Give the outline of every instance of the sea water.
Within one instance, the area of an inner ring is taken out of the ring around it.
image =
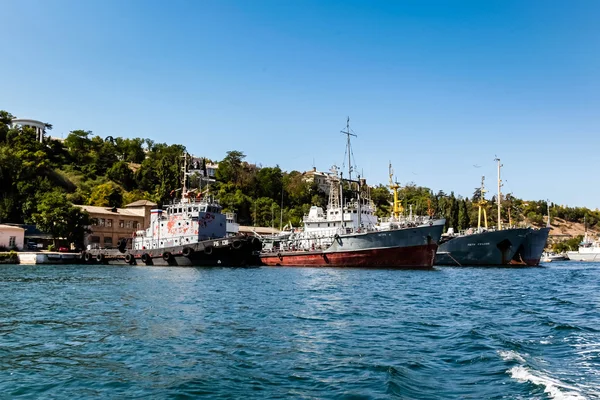
[[[214,268],[79,266],[0,266],[0,398],[192,398],[202,396],[209,398],[488,399],[571,399],[600,398],[600,263],[555,262],[539,268],[439,268],[423,271],[310,268]]]

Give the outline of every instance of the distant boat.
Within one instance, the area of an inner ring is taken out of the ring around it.
[[[545,252],[543,253],[542,254],[541,261],[545,263],[547,263],[555,261],[562,261],[569,260],[568,256],[564,253]]]
[[[594,241],[588,236],[586,218],[584,214],[584,224],[585,230],[584,237],[581,243],[580,243],[578,251],[571,251],[567,252],[567,255],[570,260],[579,261],[600,261],[600,241],[597,237]]]
[[[579,261],[600,261],[600,240],[591,240],[588,236],[586,231],[583,241],[580,243],[578,251],[571,251],[567,252],[567,255],[570,260]]]

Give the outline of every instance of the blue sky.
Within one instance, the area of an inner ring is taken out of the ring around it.
[[[356,164],[370,183],[387,183],[388,162],[392,161],[398,180],[470,196],[484,174],[492,192],[496,177],[495,155],[502,159],[505,191],[526,199],[547,199],[560,204],[600,207],[600,186],[596,178],[600,169],[600,2],[596,1],[308,1],[136,1],[0,0],[4,17],[0,29],[4,51],[1,73],[0,107],[16,115],[53,123],[52,135],[60,137],[75,129],[85,129],[101,136],[147,137],[159,142],[184,144],[191,153],[221,160],[228,150],[243,150],[248,161],[289,170],[328,169],[343,162],[345,141],[341,131],[350,115]]]

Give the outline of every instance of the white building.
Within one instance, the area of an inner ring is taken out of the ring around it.
[[[26,126],[32,128],[36,131],[38,141],[42,142],[45,134],[46,124],[40,121],[28,119],[13,119],[11,123],[12,128],[22,127]]]
[[[189,171],[191,173],[197,173],[202,176],[204,176],[203,166],[204,160],[203,158],[193,157],[191,163]],[[215,179],[216,175],[216,171],[219,165],[218,163],[212,163],[206,162],[206,177],[210,178]]]
[[[313,169],[309,171],[302,173],[303,179],[304,181],[312,184],[314,182],[317,184],[318,188],[326,194],[329,194],[329,187],[330,189],[329,178],[330,174],[325,172],[318,171],[314,166]]]
[[[0,246],[9,250],[15,248],[22,250],[24,246],[24,235],[25,229],[20,227],[8,225],[0,225]]]

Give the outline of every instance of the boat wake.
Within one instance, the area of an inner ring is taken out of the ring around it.
[[[514,351],[500,351],[499,354],[504,361],[513,361],[521,364],[511,368],[506,372],[515,380],[522,383],[530,383],[538,386],[542,386],[545,393],[553,399],[562,400],[584,400],[587,398],[575,387],[567,384],[540,371],[533,370],[524,365],[526,361],[523,356]]]
[[[544,392],[554,399],[565,400],[584,400],[587,398],[580,393],[579,393],[575,387],[565,384],[558,380],[552,378],[537,371],[535,373],[526,367],[522,366],[515,366],[508,371],[511,375],[512,378],[520,382],[530,382],[536,385],[544,386]]]

